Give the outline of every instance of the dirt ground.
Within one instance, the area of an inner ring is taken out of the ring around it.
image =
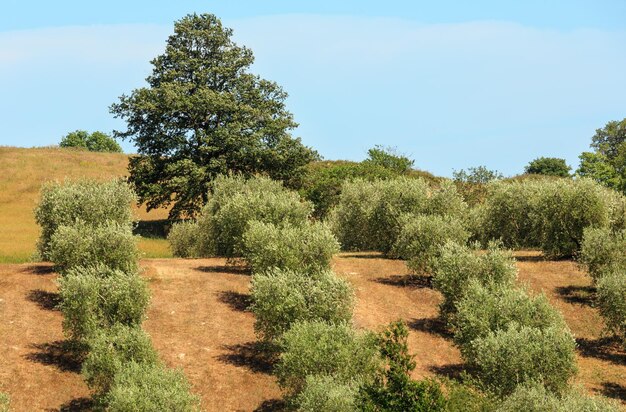
[[[226,267],[224,259],[146,259],[141,262],[152,289],[152,301],[144,327],[152,337],[155,346],[168,366],[182,368],[208,411],[228,411],[275,410],[282,394],[271,375],[271,362],[262,356],[255,343],[252,314],[247,312],[249,275],[238,268]],[[0,265],[0,390],[10,394],[14,411],[68,411],[89,410],[89,392],[80,376],[80,361],[67,346],[62,334],[60,313],[53,308],[57,301],[55,275],[47,264]],[[405,319],[411,329],[409,344],[417,362],[415,377],[439,375],[454,376],[462,369],[461,359],[444,327],[437,319],[437,308],[440,298],[426,279],[409,277],[403,261],[386,260],[372,254],[343,254],[334,259],[334,270],[355,285],[358,301],[355,316],[356,327],[377,329],[387,322],[400,318]],[[564,315],[579,342],[579,374],[576,381],[593,393],[599,393],[626,402],[626,355],[609,339],[602,336],[602,320],[592,305],[592,289],[588,278],[570,261],[543,261],[536,252],[517,253],[521,280],[537,291],[544,291]]]

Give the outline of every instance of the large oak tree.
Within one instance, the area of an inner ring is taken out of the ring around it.
[[[318,157],[316,152],[302,144],[300,139],[292,137],[289,132],[298,126],[285,106],[286,94],[278,84],[261,78],[248,71],[254,60],[252,51],[231,41],[232,30],[224,27],[216,16],[208,14],[186,16],[175,23],[174,34],[168,38],[165,53],[152,60],[153,72],[147,79],[148,86],[133,90],[130,95],[123,95],[110,109],[113,115],[126,121],[128,130],[115,132],[116,137],[133,141],[138,151],[138,156],[132,157],[129,164],[130,181],[135,185],[140,201],[147,204],[148,210],[173,204],[169,218],[194,215],[206,201],[211,180],[219,174],[240,173],[248,176],[264,172],[274,179],[290,180],[300,173],[304,165]]]

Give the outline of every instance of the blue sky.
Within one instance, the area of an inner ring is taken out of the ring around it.
[[[235,31],[235,41],[250,47],[257,56],[253,71],[280,84],[289,93],[288,106],[301,126],[294,133],[329,159],[362,159],[367,149],[377,144],[393,146],[415,159],[417,167],[448,177],[453,170],[481,165],[510,174],[520,173],[527,162],[538,156],[563,157],[576,168],[578,155],[587,148],[595,129],[626,116],[626,1],[431,1],[225,1],[110,1],[104,2],[3,0],[0,28],[0,145],[37,146],[56,144],[65,133],[77,129],[110,131],[125,126],[108,113],[108,107],[122,94],[144,85],[151,68],[149,61],[161,52],[175,21],[190,12],[213,12]],[[134,148],[128,143],[122,144],[129,153]]]

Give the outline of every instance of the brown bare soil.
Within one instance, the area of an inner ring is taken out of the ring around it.
[[[223,259],[151,259],[142,261],[153,295],[148,317],[144,324],[163,360],[169,366],[182,368],[203,401],[203,408],[208,411],[276,410],[280,405],[280,391],[271,374],[271,362],[255,344],[252,313],[246,311],[249,301],[248,289],[250,277],[243,269],[226,266]],[[47,264],[0,265],[0,390],[10,394],[14,411],[89,410],[89,392],[79,375],[80,361],[63,340],[60,313],[53,308],[57,299],[55,275]],[[427,278],[410,277],[403,262],[383,259],[374,254],[341,254],[334,261],[335,271],[355,285],[358,301],[354,323],[361,328],[377,329],[387,322],[400,318],[405,319],[411,328],[409,343],[417,361],[415,377],[442,375],[455,377],[462,369],[461,359],[444,326],[437,318],[438,293],[432,289]],[[626,402],[626,354],[610,339],[602,336],[603,323],[593,305],[589,279],[570,261],[543,261],[537,252],[519,252],[520,280],[536,291],[544,291],[564,315],[579,342],[579,374],[576,381],[591,393],[599,393]]]

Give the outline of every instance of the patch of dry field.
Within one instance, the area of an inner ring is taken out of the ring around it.
[[[27,262],[36,250],[35,245],[40,231],[35,222],[33,211],[36,205],[41,185],[47,181],[84,178],[91,178],[104,180],[127,175],[128,155],[115,153],[98,153],[56,148],[28,148],[0,147],[0,263],[16,263]],[[165,257],[170,256],[166,241],[162,239],[151,239],[141,238],[139,246],[145,257]],[[155,220],[167,218],[167,211],[162,209],[148,213],[143,209],[136,208],[137,220]]]
[[[183,368],[207,411],[235,411],[270,410],[279,403],[280,391],[270,373],[271,365],[256,348],[253,327],[253,315],[245,310],[249,302],[248,290],[250,278],[245,271],[225,266],[224,259],[148,259],[142,261],[153,295],[145,327],[164,361],[170,366]],[[11,394],[15,411],[88,410],[88,390],[79,376],[80,362],[65,348],[61,328],[61,314],[53,309],[56,298],[55,275],[47,264],[0,265],[0,390]],[[441,375],[454,376],[462,367],[459,354],[437,317],[437,305],[441,298],[425,280],[407,277],[407,269],[402,261],[381,259],[378,255],[358,254],[342,254],[334,259],[334,269],[356,287],[358,301],[354,320],[358,327],[376,329],[397,318],[405,319],[411,328],[409,343],[417,361],[415,377]],[[603,321],[591,305],[589,279],[571,261],[542,261],[536,252],[518,253],[521,279],[535,290],[543,290],[563,313],[579,341],[579,375],[576,381],[590,391],[626,401],[626,354],[601,335]]]

